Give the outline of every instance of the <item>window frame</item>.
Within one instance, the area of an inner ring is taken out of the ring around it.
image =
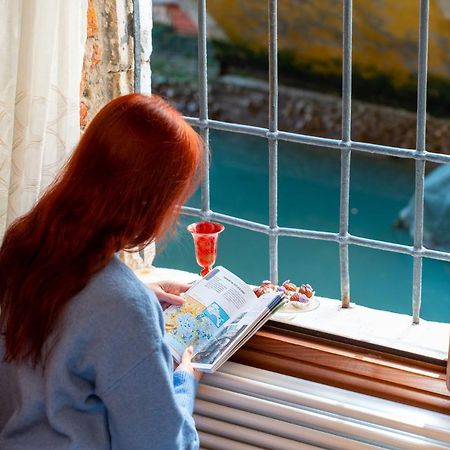
[[[208,116],[207,33],[206,0],[198,0],[198,49],[199,117],[184,117],[188,122],[197,128],[209,150],[209,130],[214,129],[263,137],[268,140],[269,162],[269,223],[266,225],[211,211],[209,177],[209,151],[205,153],[203,178],[201,188],[201,208],[182,207],[182,214],[198,216],[204,220],[215,220],[265,234],[269,237],[270,278],[274,283],[278,283],[278,236],[288,236],[337,242],[340,254],[341,300],[343,309],[350,306],[350,288],[348,246],[354,245],[406,254],[413,256],[413,324],[419,324],[422,283],[422,263],[424,257],[450,261],[450,253],[424,248],[423,243],[424,188],[425,165],[427,161],[435,163],[450,163],[450,155],[427,152],[426,147],[426,104],[429,10],[429,0],[420,0],[417,107],[416,149],[409,149],[351,141],[352,64],[352,0],[343,0],[342,136],[340,140],[292,133],[278,130],[278,87],[277,0],[268,0],[269,36],[269,115],[267,128],[211,120]],[[341,338],[321,335],[313,330],[286,330],[272,322],[256,334],[234,357],[236,361],[329,384],[450,413],[450,395],[445,386],[445,362],[421,358],[374,346],[370,347],[363,342],[343,342]],[[349,235],[349,192],[351,151],[411,159],[415,160],[416,167],[414,244],[409,246]],[[277,179],[278,141],[282,140],[336,149],[341,155],[341,181],[339,233],[279,227],[277,219]],[[139,0],[133,0],[134,14],[135,50],[139,50]],[[135,52],[135,90],[139,92],[140,61]],[[392,370],[396,371],[396,380],[391,379]]]
[[[450,415],[450,395],[446,383],[446,362],[410,354],[360,342],[351,341],[333,336],[304,329],[281,329],[279,325],[269,321],[266,325],[255,334],[231,359],[235,362],[340,388]]]

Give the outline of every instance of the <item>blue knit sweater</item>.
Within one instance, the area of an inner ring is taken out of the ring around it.
[[[192,416],[197,381],[185,372],[173,372],[171,355],[163,340],[164,327],[161,308],[156,298],[118,258],[114,257],[107,267],[95,276],[83,290],[71,300],[58,330],[47,343],[54,346],[45,370],[32,368],[29,364],[8,364],[0,362],[0,449],[5,450],[93,450],[110,449],[131,450],[198,449],[198,437]],[[0,337],[0,361],[4,354],[4,343]]]

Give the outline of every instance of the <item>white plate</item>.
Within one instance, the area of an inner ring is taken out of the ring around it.
[[[284,307],[277,312],[277,314],[285,316],[287,315],[291,315],[299,313],[308,312],[316,309],[319,307],[320,303],[315,297],[312,297],[309,301],[309,303],[302,308],[298,308],[292,305],[293,302],[291,302],[287,303]]]

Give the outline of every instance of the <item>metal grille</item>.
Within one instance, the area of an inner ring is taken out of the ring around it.
[[[353,245],[406,254],[413,256],[413,296],[412,300],[413,322],[419,323],[422,286],[422,263],[424,257],[450,261],[450,253],[424,248],[423,242],[424,190],[425,161],[437,163],[450,163],[450,155],[439,154],[426,151],[426,104],[429,0],[420,0],[417,106],[416,149],[409,149],[351,141],[352,59],[352,0],[343,0],[343,68],[342,91],[342,131],[340,140],[312,136],[278,130],[278,95],[277,0],[268,0],[269,44],[269,88],[270,104],[267,128],[257,127],[208,119],[207,39],[206,24],[206,0],[198,0],[198,42],[199,118],[185,117],[189,123],[198,128],[209,149],[209,129],[246,134],[266,138],[268,142],[269,160],[269,224],[263,224],[212,211],[210,205],[209,170],[209,151],[205,153],[204,167],[205,173],[201,188],[201,208],[183,207],[183,214],[199,216],[204,219],[214,220],[268,235],[270,262],[270,277],[273,283],[278,283],[278,236],[286,236],[338,242],[340,253],[340,276],[342,308],[350,307],[350,290],[348,246]],[[415,221],[414,244],[410,246],[370,239],[349,234],[349,195],[351,156],[352,151],[411,159],[415,159]],[[277,201],[278,141],[289,141],[313,146],[333,148],[341,153],[340,221],[338,233],[294,228],[279,227],[277,219]]]

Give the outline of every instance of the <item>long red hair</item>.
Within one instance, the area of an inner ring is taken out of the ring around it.
[[[11,362],[31,358],[34,367],[48,355],[43,353],[46,340],[55,328],[68,301],[85,287],[92,275],[104,268],[117,251],[145,245],[151,241],[162,237],[176,221],[180,206],[194,190],[198,183],[204,147],[200,138],[178,113],[159,97],[139,94],[129,94],[115,99],[105,106],[95,117],[84,133],[77,147],[63,170],[32,210],[12,224],[6,233],[0,251],[0,330],[5,338],[5,360]]]

